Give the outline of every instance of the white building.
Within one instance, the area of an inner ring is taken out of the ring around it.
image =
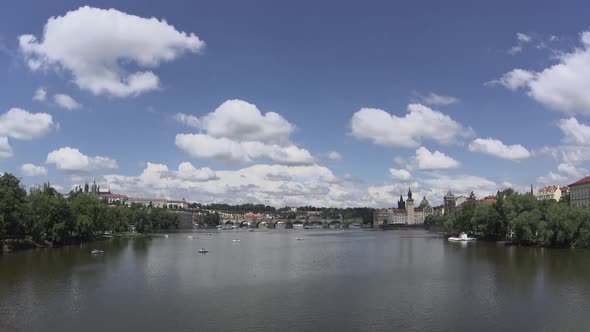
[[[554,199],[552,200],[558,201],[560,200],[562,195],[562,191],[560,187],[554,185],[552,186],[548,186],[541,188],[540,187],[537,191],[537,195],[536,196],[538,200],[549,200]]]

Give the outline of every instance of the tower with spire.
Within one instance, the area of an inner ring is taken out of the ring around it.
[[[400,193],[400,198],[398,202],[398,209],[405,209],[406,207],[404,200],[402,195]]]
[[[406,201],[407,218],[407,222],[408,224],[412,224],[415,222],[415,218],[414,201],[412,197],[412,194],[410,186],[408,189],[408,195]]]

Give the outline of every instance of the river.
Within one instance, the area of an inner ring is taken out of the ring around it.
[[[205,232],[179,233],[145,239],[117,239],[61,248],[31,250],[0,256],[0,331],[402,331],[496,331],[500,330],[561,331],[590,331],[590,250],[576,250],[506,247],[491,243],[452,243],[421,230],[400,231],[326,230],[274,230],[249,232],[238,230]],[[94,257],[89,252],[96,247],[105,253]],[[196,251],[205,247],[211,252],[203,255]]]

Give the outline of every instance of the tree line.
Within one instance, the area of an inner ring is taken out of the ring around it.
[[[522,194],[515,192],[511,189],[497,192],[495,203],[477,205],[475,195],[471,194],[467,201],[450,213],[440,216],[429,216],[426,221],[426,225],[438,225],[443,226],[447,233],[453,233],[464,232],[476,235],[478,238],[492,240],[509,240],[516,244],[550,247],[590,248],[590,209],[570,206],[567,196],[559,202],[552,200],[538,200],[532,193]]]
[[[61,245],[71,243],[89,241],[108,233],[116,233],[127,232],[131,225],[135,225],[136,232],[145,233],[155,229],[164,229],[178,226],[177,215],[164,209],[154,208],[146,208],[140,205],[124,206],[106,206],[97,195],[73,192],[66,198],[48,183],[43,185],[30,188],[28,192],[22,187],[18,178],[11,174],[5,173],[0,177],[0,253],[4,247],[5,242],[15,248],[20,245]]]

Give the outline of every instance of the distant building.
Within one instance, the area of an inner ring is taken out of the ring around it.
[[[590,206],[590,176],[584,177],[586,178],[581,179],[576,182],[569,185],[570,199],[570,205],[577,207],[586,207]]]
[[[548,186],[540,188],[537,190],[537,194],[536,196],[538,200],[549,200],[554,199],[552,200],[558,201],[561,199],[562,193],[561,188],[555,185],[551,186]]]
[[[381,209],[377,209],[374,211],[373,222],[374,227],[377,227],[381,225],[396,224],[420,224],[424,223],[426,217],[433,214],[434,210],[430,205],[425,196],[418,207],[414,206],[411,189],[409,187],[407,198],[404,202],[402,195],[397,203],[397,208]]]
[[[457,205],[456,204],[456,199],[453,193],[452,193],[450,189],[447,194],[444,197],[444,214],[448,214],[454,211]]]
[[[128,197],[129,196],[117,194],[106,193],[104,194],[99,194],[99,198],[100,197],[108,204],[126,204]]]
[[[138,204],[142,205],[146,207],[163,208],[173,208],[184,209],[188,207],[188,202],[184,198],[181,200],[169,200],[162,198],[147,198],[129,197],[126,202],[127,205],[130,206],[133,204]]]

